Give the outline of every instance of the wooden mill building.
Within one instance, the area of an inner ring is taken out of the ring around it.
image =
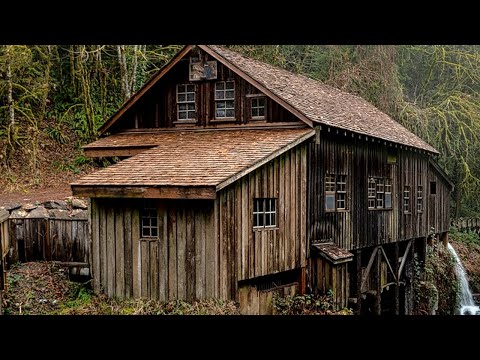
[[[100,128],[102,138],[84,147],[86,155],[92,157],[121,157],[122,161],[84,177],[71,185],[74,195],[91,198],[92,269],[95,289],[119,298],[146,297],[160,300],[218,298],[239,300],[243,313],[271,313],[273,293],[286,294],[332,291],[337,308],[350,306],[360,313],[411,313],[413,258],[424,259],[427,238],[446,235],[449,225],[449,195],[452,185],[435,162],[436,150],[365,100],[314,80],[243,56],[224,47],[198,45],[185,47],[134,95]]]

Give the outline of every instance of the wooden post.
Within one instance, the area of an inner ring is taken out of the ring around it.
[[[3,290],[0,290],[0,315],[3,315]]]
[[[357,293],[357,315],[361,314],[362,297],[361,288],[362,283],[361,264],[361,251],[359,248],[356,252],[356,258],[355,256],[356,266],[356,273]]]
[[[394,297],[395,295],[394,308],[394,313],[395,315],[399,315],[399,290],[400,282],[399,284],[400,279],[398,275],[399,261],[399,241],[395,242],[395,249],[394,266],[394,270],[396,275],[397,273],[396,279],[395,292]]]
[[[376,289],[376,298],[374,310],[374,314],[381,315],[381,295],[382,291],[381,274],[381,269],[382,253],[381,251],[377,251],[377,256],[375,269]]]
[[[440,235],[440,239],[444,246],[447,247],[448,243],[448,232],[444,232]]]

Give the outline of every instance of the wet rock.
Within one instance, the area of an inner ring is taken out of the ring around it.
[[[47,218],[49,217],[49,213],[47,209],[46,209],[42,206],[38,206],[40,207],[37,207],[33,210],[27,215],[27,218]]]
[[[37,206],[33,204],[29,203],[22,205],[22,209],[26,210],[25,211],[29,212],[37,208]]]
[[[68,219],[69,217],[69,213],[67,210],[59,209],[51,209],[47,211],[49,212],[48,213],[51,218]]]
[[[11,212],[20,208],[21,206],[21,204],[19,203],[11,203],[13,204],[8,204],[10,205],[5,206],[5,210],[9,211],[10,212]]]
[[[29,213],[24,210],[19,208],[17,209],[12,211],[10,215],[11,220],[12,219],[25,218],[28,214]]]
[[[78,209],[74,209],[70,214],[71,218],[78,219],[83,219],[87,220],[88,218],[88,213],[86,210]]]
[[[43,203],[43,206],[48,209],[58,209],[67,210],[67,202],[63,200],[50,200]]]
[[[77,198],[73,198],[72,201],[72,208],[77,209],[81,209],[85,210],[88,208],[87,203],[85,200],[82,200]]]

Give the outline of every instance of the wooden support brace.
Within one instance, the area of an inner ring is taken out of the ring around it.
[[[404,254],[402,258],[402,261],[400,267],[398,271],[398,279],[400,279],[401,275],[407,259],[410,248],[412,246],[413,240],[414,239],[410,240],[408,244]]]
[[[386,261],[388,267],[390,271],[394,277],[395,281],[397,282],[398,280],[397,275],[393,269],[384,250],[382,246],[380,246],[380,248]]]
[[[368,277],[372,266],[378,250],[378,247],[376,247],[373,251],[371,255],[367,266],[366,271],[362,279],[362,281],[360,289],[360,293],[362,293],[367,277]]]

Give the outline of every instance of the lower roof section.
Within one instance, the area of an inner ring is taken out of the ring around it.
[[[189,131],[162,132],[154,135],[155,146],[109,167],[85,176],[71,184],[73,194],[78,196],[93,197],[117,197],[214,199],[216,192],[258,168],[278,156],[314,136],[315,130],[308,128],[298,128],[294,129],[271,129],[208,131],[197,132]]]

